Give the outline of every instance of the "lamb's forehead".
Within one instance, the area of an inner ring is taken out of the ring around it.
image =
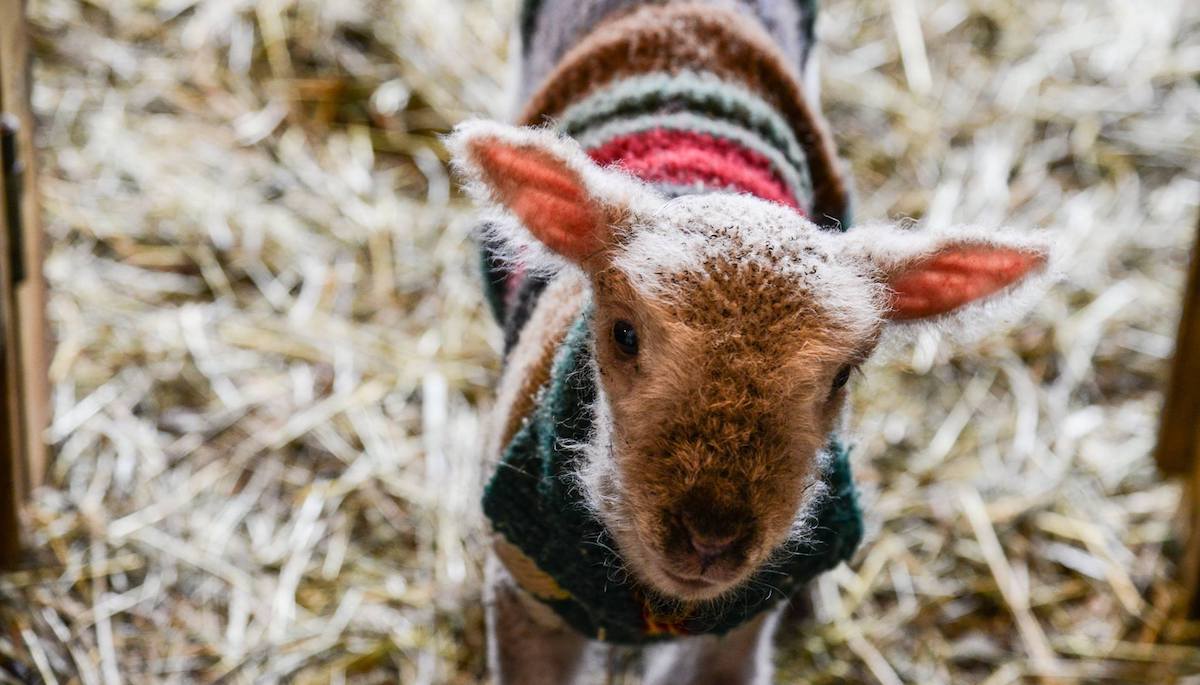
[[[665,204],[654,213],[641,218],[615,259],[613,264],[644,297],[678,303],[700,293],[697,283],[704,283],[703,293],[737,302],[786,304],[788,300],[825,312],[857,333],[867,334],[879,324],[884,297],[883,289],[870,277],[867,263],[852,258],[841,235],[820,228],[789,208],[748,196],[728,194],[706,194],[680,197]]]
[[[736,225],[751,229],[757,226],[771,227],[775,229],[798,228],[814,226],[800,214],[788,207],[749,195],[725,192],[713,192],[680,196],[669,200],[658,206],[644,218],[648,226],[666,230],[697,231],[709,227]]]
[[[749,258],[782,255],[827,261],[833,258],[836,247],[828,242],[828,234],[789,208],[750,196],[727,193],[709,193],[679,197],[663,204],[652,213],[639,218],[619,258],[623,266],[630,266],[636,273],[638,265],[652,265],[658,271],[666,272],[695,270],[717,258]]]

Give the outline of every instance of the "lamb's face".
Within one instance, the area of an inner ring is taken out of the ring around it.
[[[631,237],[614,255],[610,266],[592,273],[595,357],[601,385],[599,421],[584,481],[596,509],[614,535],[624,559],[643,581],[672,596],[695,599],[715,597],[743,580],[788,538],[806,534],[805,515],[822,495],[820,454],[843,406],[847,379],[874,347],[884,317],[885,294],[859,263],[845,261],[834,247],[838,239],[787,209],[742,196],[719,194],[673,200],[631,230]]]
[[[922,320],[947,329],[981,322],[961,312],[991,313],[1014,292],[1037,293],[1038,287],[1017,286],[1046,271],[1049,247],[1043,240],[994,230],[960,229],[913,232],[886,225],[856,227],[845,234],[825,232],[785,207],[745,196],[714,194],[669,200],[625,174],[595,166],[573,142],[544,132],[475,121],[461,126],[449,142],[476,198],[520,220],[496,221],[497,236],[530,270],[580,269],[592,283],[595,358],[599,379],[597,419],[581,478],[590,501],[615,538],[624,561],[641,580],[665,594],[688,600],[715,598],[744,580],[789,536],[805,534],[805,514],[821,495],[821,452],[842,408],[848,376],[871,352],[883,330]]]

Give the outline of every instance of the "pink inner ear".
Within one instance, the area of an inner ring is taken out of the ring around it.
[[[902,268],[891,276],[888,283],[894,294],[891,303],[889,318],[896,320],[914,320],[948,313],[964,305],[997,292],[1021,279],[1046,259],[1041,254],[1009,248],[984,245],[959,245],[941,251]]]
[[[495,189],[499,200],[515,214],[537,239],[559,254],[572,259],[583,260],[603,247],[601,232],[606,224],[602,213],[588,195],[581,179],[563,161],[540,149],[511,145],[492,138],[473,142],[472,147],[476,160],[486,175],[488,183]]]

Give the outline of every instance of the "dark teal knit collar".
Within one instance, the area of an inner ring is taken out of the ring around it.
[[[575,321],[555,358],[550,381],[540,392],[537,407],[504,451],[499,466],[485,490],[482,506],[494,529],[562,588],[555,598],[539,597],[574,628],[588,637],[620,644],[642,644],[682,634],[725,633],[790,596],[799,586],[850,557],[862,537],[862,522],[845,447],[832,436],[829,443],[832,459],[824,476],[831,492],[820,507],[811,539],[786,549],[729,597],[689,608],[660,597],[626,573],[615,553],[616,545],[603,525],[587,509],[572,476],[578,453],[559,447],[565,443],[581,443],[589,437],[593,421],[591,409],[596,390],[590,358],[589,314],[585,313]]]

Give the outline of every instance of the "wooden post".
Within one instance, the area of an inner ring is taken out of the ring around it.
[[[1184,507],[1180,517],[1187,528],[1187,542],[1181,562],[1181,578],[1186,594],[1177,613],[1200,619],[1200,489],[1200,226],[1198,226],[1196,246],[1191,257],[1191,265],[1184,293],[1182,311],[1171,376],[1166,391],[1159,442],[1155,456],[1159,467],[1164,473],[1182,476],[1185,483]]]
[[[17,562],[20,545],[18,510],[27,493],[40,482],[45,464],[46,449],[42,437],[48,416],[47,341],[45,318],[45,291],[41,268],[43,248],[35,186],[32,116],[29,107],[29,55],[24,12],[24,0],[0,0],[0,567]]]

